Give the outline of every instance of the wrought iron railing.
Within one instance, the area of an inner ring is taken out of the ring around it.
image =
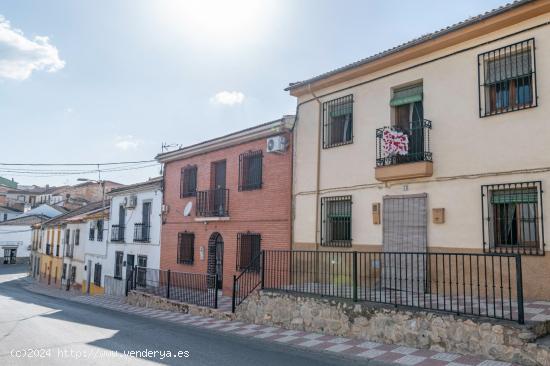
[[[196,206],[196,215],[203,217],[225,217],[229,216],[229,190],[224,188],[216,189],[204,191],[197,191]]]
[[[150,225],[148,225],[140,223],[135,223],[134,226],[134,242],[150,242]]]
[[[140,267],[136,267],[129,272],[127,287],[128,291],[132,289],[169,299],[196,305],[214,308],[218,308],[218,292],[215,286],[210,285],[217,282],[217,275],[177,272],[169,270],[163,270]]]
[[[65,252],[65,256],[69,258],[72,258],[73,256],[74,246],[70,244],[66,244]]]
[[[405,128],[396,126],[379,128],[376,131],[376,164],[378,167],[383,166],[387,166],[420,161],[432,161],[432,154],[430,146],[430,133],[432,126],[432,122],[425,119],[423,120],[409,122],[409,127]]]
[[[243,269],[241,273],[237,276],[233,276],[232,312],[235,312],[236,307],[242,303],[248,296],[262,284],[264,272],[263,271],[263,252],[260,252],[252,259],[247,267]]]
[[[365,301],[466,315],[524,322],[522,274],[521,256],[514,254],[429,253],[381,252],[272,251],[263,251],[261,278],[261,288],[349,299],[356,301]],[[237,288],[235,297],[238,305],[241,290]]]
[[[125,239],[124,235],[125,229],[125,227],[120,225],[112,225],[111,230],[111,241],[114,242],[124,242]]]
[[[52,249],[52,245],[50,244],[46,244],[46,255],[52,255],[53,250]]]

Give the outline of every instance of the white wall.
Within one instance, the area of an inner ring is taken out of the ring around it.
[[[3,258],[3,247],[5,246],[10,247],[17,246],[17,257],[30,257],[30,248],[32,241],[32,231],[29,225],[24,226],[22,225],[0,225],[0,254]]]

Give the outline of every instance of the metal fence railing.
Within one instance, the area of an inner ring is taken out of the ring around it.
[[[232,312],[235,312],[236,306],[240,305],[253,291],[261,285],[264,272],[260,270],[264,267],[263,263],[264,257],[263,252],[259,252],[255,257],[251,259],[247,267],[244,268],[239,275],[233,276]]]
[[[403,127],[395,126],[379,128],[376,131],[376,165],[380,167],[420,161],[432,161],[432,154],[430,144],[430,132],[432,128],[432,121],[424,119],[425,120],[410,121],[407,128]]]
[[[383,252],[284,251],[262,251],[262,264],[259,276],[260,286],[265,289],[274,289],[299,293],[304,293],[348,299],[355,301],[366,301],[467,315],[517,321],[523,324],[524,318],[521,256],[514,254],[429,253]],[[236,295],[237,304],[256,288],[251,274],[243,274],[250,277],[251,286],[242,286],[243,279],[238,284]]]
[[[229,216],[229,189],[220,188],[204,191],[196,191],[196,215],[202,217],[225,217]]]
[[[135,223],[134,226],[134,234],[133,238],[134,242],[150,242],[150,225],[141,223]]]
[[[127,281],[127,290],[135,290],[151,294],[165,298],[191,304],[214,308],[218,308],[218,292],[216,288],[217,279],[217,275],[176,272],[175,271],[154,269],[142,267],[134,267],[129,273]]]
[[[120,225],[112,225],[111,228],[111,241],[114,242],[124,242],[125,238],[125,227]]]

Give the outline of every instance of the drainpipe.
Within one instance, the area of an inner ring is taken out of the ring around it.
[[[321,131],[323,127],[322,124],[322,104],[319,99],[311,89],[311,84],[308,84],[308,89],[310,93],[318,104],[319,108],[319,118],[317,140],[317,161],[316,178],[315,201],[315,250],[319,252],[319,248],[320,244],[319,242],[320,230],[319,220],[320,214],[319,209],[320,187],[320,180],[321,158]]]

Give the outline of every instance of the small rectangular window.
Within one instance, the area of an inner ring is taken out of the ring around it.
[[[178,234],[178,250],[177,263],[184,264],[193,264],[194,260],[194,245],[195,235],[192,233],[184,232]]]
[[[323,148],[329,148],[352,143],[353,141],[353,95],[349,95],[323,103],[323,115],[322,119],[323,133]]]
[[[239,233],[237,237],[237,263],[236,268],[238,271],[242,271],[248,268],[249,270],[260,271],[260,262],[259,257],[261,249],[261,234],[246,232],[248,233]]]
[[[527,40],[484,53],[478,55],[478,74],[480,82],[479,91],[479,97],[480,117],[484,117],[537,106],[535,63],[535,39]]]
[[[80,229],[76,229],[75,232],[75,245],[77,245],[78,247],[80,240]]]
[[[114,277],[118,279],[122,279],[122,274],[123,256],[123,252],[121,251],[116,251],[115,254],[115,262]]]
[[[95,228],[92,222],[90,229],[89,227],[89,239],[90,241],[94,241],[95,237]]]
[[[541,200],[542,191],[540,182],[523,182],[517,183],[486,185],[482,186],[483,218],[484,250],[490,252],[544,255],[544,236],[542,218],[543,214]]]
[[[352,242],[351,229],[352,201],[350,196],[339,196],[337,197],[323,197],[321,200],[321,218],[322,221],[321,246],[346,247],[350,247]]]
[[[263,153],[261,149],[257,151],[250,151],[239,155],[239,191],[261,189],[262,185],[262,173]]]
[[[62,275],[62,279],[65,279],[66,278],[67,264],[65,263],[63,263]]]
[[[180,190],[180,198],[194,196],[196,196],[197,178],[197,165],[190,166],[192,165],[184,167],[181,171]]]
[[[104,223],[103,220],[98,220],[97,223],[97,241],[99,242],[103,241],[103,227]]]

